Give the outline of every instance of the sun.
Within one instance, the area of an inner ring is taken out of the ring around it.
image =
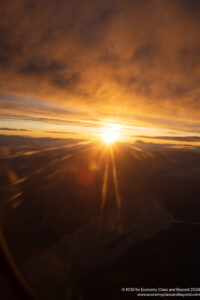
[[[103,135],[103,141],[108,145],[114,143],[119,137],[119,133],[120,125],[116,124],[111,125],[109,128],[108,127],[105,131]]]

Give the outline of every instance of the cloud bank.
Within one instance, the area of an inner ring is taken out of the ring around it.
[[[1,2],[0,21],[0,94],[42,99],[47,104],[58,103],[68,106],[98,111],[122,113],[131,112],[136,114],[164,118],[198,121],[200,116],[200,90],[199,86],[200,72],[200,2],[193,0],[123,0],[70,1],[42,0],[38,1],[28,0],[10,0]]]

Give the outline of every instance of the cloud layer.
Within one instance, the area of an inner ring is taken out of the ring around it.
[[[163,0],[109,0],[85,1],[43,0],[39,1],[27,0],[9,0],[1,3],[0,20],[0,93],[19,96],[40,98],[47,102],[59,102],[65,105],[77,107],[83,107],[96,110],[130,112],[145,115],[193,120],[198,120],[200,116],[200,90],[199,86],[200,74],[200,2],[193,0],[177,0],[173,1]]]

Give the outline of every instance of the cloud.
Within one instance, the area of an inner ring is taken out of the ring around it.
[[[71,134],[69,135],[74,134],[78,134],[75,132],[61,131],[47,131],[45,132],[50,133],[63,134],[69,134],[67,135]]]
[[[152,139],[157,140],[176,141],[193,142],[200,142],[200,136],[134,136],[137,138]]]
[[[131,112],[140,115],[157,117],[161,120],[165,118],[182,120],[197,121],[200,116],[200,90],[199,85],[200,63],[200,6],[197,1],[185,0],[176,0],[172,1],[162,0],[125,0],[69,1],[43,0],[39,1],[27,0],[9,0],[1,3],[0,36],[0,93],[27,98],[42,99],[47,103],[59,103],[63,105],[94,110],[96,114],[103,112],[108,113],[116,110],[120,113]]]
[[[186,150],[196,150],[200,151],[200,147],[199,145],[181,144],[177,145],[176,143],[172,144],[173,143],[166,144],[168,143],[163,144],[161,143],[145,142],[142,140],[137,140],[132,146],[134,150],[151,151],[157,151],[161,153],[165,153],[163,151],[167,150],[168,151],[179,149]]]
[[[11,128],[5,127],[4,127],[0,127],[0,131],[31,131],[27,129]]]

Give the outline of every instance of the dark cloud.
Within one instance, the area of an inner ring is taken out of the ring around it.
[[[145,142],[142,140],[138,140],[132,145],[134,150],[134,147],[137,151],[139,149],[143,151],[154,151],[158,152],[163,153],[164,150],[171,151],[178,149],[180,150],[181,148],[183,151],[187,150],[185,151],[191,150],[200,151],[200,146],[196,145],[194,146],[189,144],[176,145],[176,143],[166,144],[168,143],[162,144],[155,143],[149,142]],[[135,147],[136,145],[136,149]]]
[[[200,2],[197,0],[178,0],[176,1],[179,6],[179,9],[183,11],[184,12],[186,13],[184,14],[191,14],[191,17],[196,17],[200,15]]]
[[[0,134],[0,145],[15,145],[13,146],[20,145],[28,145],[31,147],[34,145],[43,145],[41,144],[48,146],[55,146],[55,142],[58,142],[58,145],[66,145],[67,142],[74,142],[76,143],[86,141],[88,140],[84,139],[79,139],[65,138],[45,137],[32,137],[26,136],[12,135],[12,136]],[[52,145],[51,143],[52,141]]]
[[[19,71],[22,75],[31,76],[42,79],[42,80],[47,81],[52,85],[58,88],[65,89],[72,89],[79,83],[80,79],[80,73],[78,72],[68,71],[67,67],[64,61],[52,60],[51,62],[48,58],[44,57],[32,57],[26,64],[19,69]]]
[[[80,79],[80,73],[77,72],[69,75],[61,74],[53,74],[53,75],[50,82],[55,86],[59,88],[66,89],[70,89],[70,91],[75,88],[78,83],[79,83]]]
[[[5,127],[0,127],[0,131],[31,131],[27,129],[25,129],[13,128]]]
[[[15,60],[17,56],[21,55],[22,51],[22,46],[20,41],[13,42],[11,38],[12,36],[12,31],[8,29],[10,28],[5,28],[1,27],[0,30],[0,69],[4,70],[7,66],[7,68],[14,66],[12,65],[15,65]]]
[[[9,94],[24,95],[31,97],[43,98],[47,101],[58,101],[68,105],[103,108],[124,106],[128,109],[140,114],[150,114],[168,116],[179,118],[187,118],[196,119],[200,118],[200,91],[199,87],[200,61],[200,6],[199,1],[183,0],[127,0],[123,1],[115,0],[80,1],[48,0],[35,1],[21,0],[17,1],[9,0],[0,4],[0,92]]]
[[[141,64],[142,67],[148,68],[151,67],[149,66],[154,67],[157,59],[160,55],[161,53],[161,49],[159,49],[159,46],[155,44],[147,43],[148,44],[141,45],[135,49],[134,50],[133,59],[133,63],[140,64]]]
[[[135,136],[133,137],[148,139],[162,140],[175,141],[193,142],[200,142],[200,136]]]
[[[20,72],[25,75],[41,76],[50,74],[51,72],[56,73],[62,71],[65,67],[65,65],[58,61],[54,60],[55,61],[50,61],[45,57],[32,57],[25,65],[20,68],[19,72]]]

